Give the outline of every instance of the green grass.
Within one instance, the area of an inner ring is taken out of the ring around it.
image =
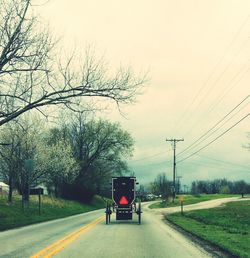
[[[221,198],[236,197],[240,197],[240,195],[219,194],[202,194],[200,195],[181,195],[184,197],[184,201],[183,204],[186,205],[193,204],[205,201]],[[179,206],[180,204],[179,196],[177,196],[177,197],[174,203],[173,203],[171,199],[167,201],[163,200],[165,201],[158,202],[150,205],[149,208],[153,209],[160,208],[172,207]]]
[[[5,196],[0,196],[0,231],[40,222],[66,217],[68,216],[86,212],[105,207],[105,204],[102,198],[96,195],[89,204],[84,204],[74,201],[53,198],[46,196],[42,196],[41,215],[39,215],[38,206],[38,196],[31,196],[29,208],[24,211],[23,212],[21,198],[20,196],[15,196],[11,205],[7,203],[7,200]]]
[[[250,201],[242,201],[240,202],[234,202],[228,203],[224,206],[216,208],[210,209],[200,210],[194,211],[184,212],[184,215],[177,213],[166,215],[166,219],[186,230],[218,246],[236,256],[239,257],[250,258]]]

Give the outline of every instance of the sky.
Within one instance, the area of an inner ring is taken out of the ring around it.
[[[135,73],[148,72],[148,81],[141,95],[137,97],[137,102],[129,106],[122,106],[123,117],[115,107],[102,115],[112,121],[121,123],[122,127],[130,133],[135,141],[135,149],[133,157],[129,161],[129,165],[141,183],[151,182],[160,173],[165,173],[170,181],[173,175],[173,150],[170,143],[165,139],[185,139],[177,144],[176,150],[177,158],[177,175],[181,177],[181,182],[188,185],[195,180],[212,180],[216,178],[226,178],[230,180],[245,180],[250,183],[250,152],[242,147],[248,140],[246,133],[250,131],[250,96],[250,58],[250,0],[129,0],[125,1],[117,0],[50,0],[46,4],[36,7],[36,11],[40,14],[44,23],[48,23],[51,31],[55,36],[61,38],[61,44],[66,48],[86,49],[89,45],[94,46],[97,52],[104,56],[112,70],[120,66],[132,66]],[[42,0],[36,1],[44,4]]]

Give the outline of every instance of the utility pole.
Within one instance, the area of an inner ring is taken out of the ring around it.
[[[187,194],[187,185],[184,185],[184,194]]]
[[[177,180],[177,194],[180,194],[181,186],[180,178],[181,180],[182,176],[181,176],[176,176]]]
[[[173,149],[174,153],[173,162],[173,198],[172,202],[174,202],[176,193],[176,187],[175,183],[176,179],[176,143],[182,141],[184,141],[184,139],[166,139],[167,142],[171,142]]]

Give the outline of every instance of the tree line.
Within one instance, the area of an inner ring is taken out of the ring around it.
[[[109,187],[110,178],[113,176],[122,175],[129,171],[126,160],[131,154],[133,150],[133,140],[129,133],[123,130],[119,124],[100,119],[87,119],[84,114],[79,113],[70,116],[67,121],[63,120],[56,126],[46,129],[39,119],[25,117],[17,123],[8,123],[4,130],[0,131],[0,138],[9,144],[0,146],[0,174],[4,180],[9,186],[9,194],[8,199],[11,203],[12,197],[13,189],[17,189],[20,194],[22,194],[25,201],[29,200],[29,189],[42,183],[48,189],[49,193],[59,197],[87,201],[91,199],[94,194],[105,194],[105,187]]]
[[[250,183],[245,182],[244,180],[232,181],[225,179],[216,179],[212,180],[197,180],[192,182],[191,185],[190,191],[187,191],[184,187],[183,188],[178,180],[176,186],[177,190],[177,194],[186,194],[190,193],[194,195],[201,194],[250,194]],[[172,195],[173,181],[167,179],[166,173],[162,173],[158,174],[154,181],[150,183],[150,192],[156,195],[159,196],[161,195],[163,199],[169,199]]]
[[[191,193],[194,194],[206,193],[207,194],[214,194],[218,193],[225,194],[249,194],[250,192],[250,184],[244,181],[245,180],[232,181],[225,179],[217,179],[213,180],[201,180],[193,181],[191,185]]]

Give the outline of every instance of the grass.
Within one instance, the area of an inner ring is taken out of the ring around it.
[[[197,236],[210,242],[214,244],[227,251],[233,255],[238,257],[249,258],[250,256],[250,215],[250,201],[245,201],[228,203],[224,206],[216,208],[210,209],[200,210],[194,211],[184,212],[184,215],[177,213],[166,215],[166,219],[175,224]]]
[[[30,201],[29,208],[24,211],[23,212],[21,198],[20,196],[14,196],[13,201],[11,205],[7,203],[7,198],[4,196],[0,196],[0,231],[6,230],[31,224],[46,221],[86,212],[105,207],[104,201],[100,196],[95,196],[92,201],[88,204],[84,204],[74,201],[52,198],[48,196],[42,196],[41,215],[39,215],[38,204],[38,196],[31,196]]]
[[[182,195],[184,199],[184,200],[183,204],[186,205],[193,204],[205,201],[222,198],[234,197],[241,196],[239,195],[220,194],[202,194],[200,195]],[[172,203],[172,200],[157,202],[153,204],[152,204],[148,207],[152,209],[161,208],[172,207],[179,206],[180,204],[179,196],[178,195],[174,203]]]

